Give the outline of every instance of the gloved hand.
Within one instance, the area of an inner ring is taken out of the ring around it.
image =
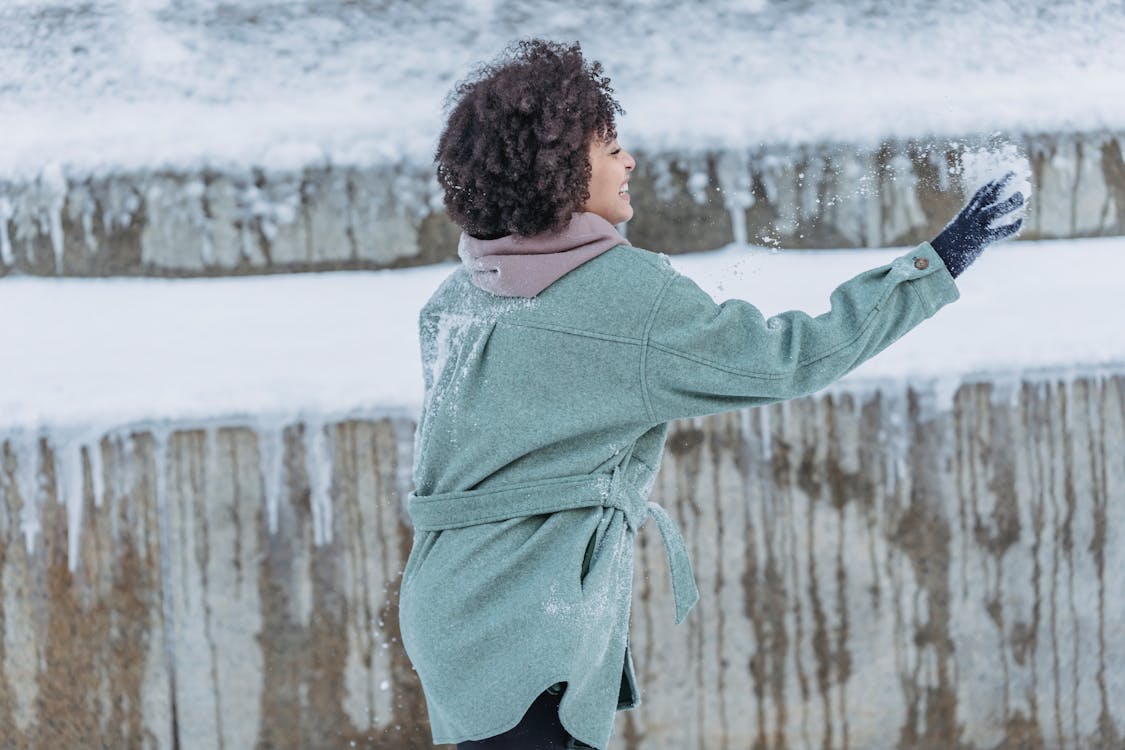
[[[957,276],[981,254],[985,246],[1015,234],[1022,226],[1022,217],[1013,222],[992,227],[993,220],[1023,207],[1025,198],[1019,191],[1000,203],[995,202],[1003,189],[1015,173],[1010,171],[1006,176],[992,181],[981,187],[958,214],[931,243],[934,249],[944,262],[953,277]]]

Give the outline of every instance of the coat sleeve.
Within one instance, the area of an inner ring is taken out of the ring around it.
[[[838,286],[830,295],[831,310],[814,318],[800,311],[787,311],[766,321],[757,307],[738,298],[717,304],[689,278],[676,274],[657,297],[646,340],[642,387],[654,422],[690,416],[700,416],[809,395],[837,380],[960,296],[953,278],[929,243],[924,243],[894,262],[862,273]]]

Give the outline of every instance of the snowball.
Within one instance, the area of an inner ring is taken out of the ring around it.
[[[1008,224],[1025,215],[1032,195],[1031,166],[1028,156],[1020,147],[1012,143],[1001,144],[965,149],[961,154],[961,182],[966,196],[972,196],[981,187],[992,180],[999,179],[1010,173],[1015,174],[1003,187],[997,201],[1002,201],[1018,192],[1022,193],[1025,201],[1023,208],[1000,216],[994,221],[994,225]]]

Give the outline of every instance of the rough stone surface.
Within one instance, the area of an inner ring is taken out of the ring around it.
[[[185,173],[154,172],[71,178],[56,168],[30,184],[0,182],[0,273],[82,276],[134,275],[203,276],[400,267],[456,259],[457,230],[442,210],[439,190],[430,167],[390,165],[377,167],[316,166],[297,173],[255,169]],[[734,241],[789,248],[903,246],[935,236],[967,198],[960,178],[966,141],[935,144],[896,140],[872,149],[836,144],[697,153],[637,153],[639,166],[630,185],[637,216],[628,226],[629,239],[640,247],[670,253],[713,249]],[[1020,146],[1028,156],[1035,191],[1022,237],[1030,239],[1125,235],[1125,169],[1120,134],[1026,136]]]
[[[21,482],[16,440],[0,438],[0,630],[0,734],[6,747],[35,748],[88,747],[137,748],[431,748],[421,690],[401,647],[397,627],[397,583],[412,537],[402,508],[403,460],[409,461],[409,423],[375,420],[331,425],[332,544],[315,545],[303,423],[283,430],[276,531],[269,530],[261,441],[252,429],[238,427],[115,434],[83,448],[80,530],[67,522],[72,500],[57,468],[61,459],[47,439],[36,441],[34,480]],[[30,548],[24,537],[25,506],[37,505],[42,530]],[[68,542],[80,533],[79,557],[68,566]],[[103,467],[102,493],[96,493],[93,466]]]
[[[638,535],[631,640],[643,698],[638,709],[618,714],[614,746],[623,750],[702,748],[1121,748],[1125,734],[1125,606],[1118,595],[1125,563],[1125,376],[1101,374],[1060,381],[1048,377],[963,384],[950,398],[923,386],[838,387],[816,397],[673,424],[652,499],[668,508],[685,533],[701,593],[696,610],[677,628],[663,548],[650,523]],[[406,417],[370,417],[328,424],[164,426],[116,430],[86,444],[0,433],[0,735],[10,747],[219,748],[430,748],[423,696],[397,632],[397,585],[412,539],[403,501],[409,489],[413,425]]]
[[[1121,604],[1115,575],[1125,558],[1116,530],[1125,522],[1125,378],[1065,382],[981,383],[959,389],[952,410],[942,410],[924,390],[861,396],[846,392],[673,426],[657,492],[684,527],[701,587],[699,609],[679,628],[672,626],[671,593],[659,540],[642,531],[633,621],[638,677],[646,687],[641,707],[622,716],[628,747],[1016,748],[1121,747],[1125,725]]]

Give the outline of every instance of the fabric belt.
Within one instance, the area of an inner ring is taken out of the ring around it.
[[[646,499],[634,484],[626,479],[631,449],[624,460],[615,466],[611,474],[583,474],[515,484],[497,488],[418,496],[411,492],[408,498],[408,508],[415,530],[434,531],[460,528],[528,516],[589,507],[613,508],[623,512],[627,526],[637,533],[650,514],[654,519],[663,541],[669,563],[676,613],[676,624],[680,624],[698,600],[698,592],[685,542],[677,526],[663,507]]]

